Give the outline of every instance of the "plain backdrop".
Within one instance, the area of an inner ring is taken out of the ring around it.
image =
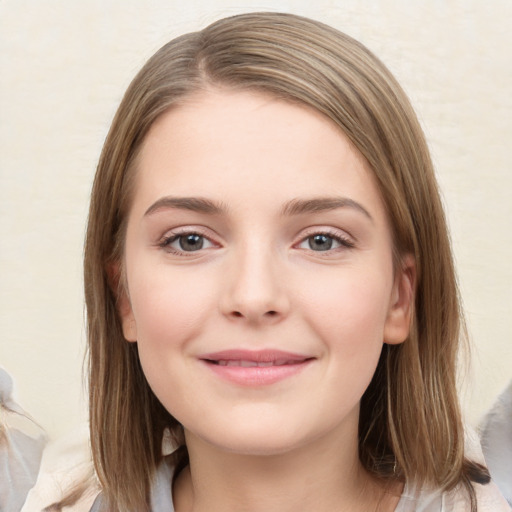
[[[118,103],[128,83],[147,58],[172,37],[199,28],[220,17],[246,11],[273,10],[294,12],[324,21],[361,40],[389,66],[409,94],[427,134],[445,201],[473,349],[471,365],[462,386],[462,400],[468,422],[474,425],[512,376],[512,171],[510,148],[512,136],[512,3],[507,0],[406,0],[286,1],[122,0],[1,0],[0,5],[0,363],[15,379],[18,400],[54,437],[64,433],[86,420],[86,402],[82,379],[82,362],[85,342],[81,268],[83,238],[90,187],[101,146]]]

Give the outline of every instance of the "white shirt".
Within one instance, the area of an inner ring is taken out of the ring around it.
[[[467,512],[469,508],[469,499],[465,490],[460,486],[449,492],[423,490],[417,493],[411,486],[406,486],[394,512]],[[170,464],[163,462],[157,470],[151,492],[151,512],[175,512],[173,503],[172,492],[173,469]],[[508,512],[512,510],[495,485],[492,483],[485,485],[474,484],[477,497],[478,512]],[[90,512],[104,512],[101,506],[101,494],[96,500]]]

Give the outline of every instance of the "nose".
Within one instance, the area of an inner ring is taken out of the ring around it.
[[[286,284],[283,274],[282,269],[276,260],[277,256],[270,251],[259,251],[255,248],[247,249],[233,255],[229,267],[224,278],[224,286],[220,306],[222,313],[233,321],[246,322],[253,325],[277,323],[288,315],[290,308],[290,302]]]

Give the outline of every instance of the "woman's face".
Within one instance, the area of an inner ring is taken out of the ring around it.
[[[215,90],[191,96],[186,103],[164,114],[151,128],[139,156],[135,192],[127,226],[125,262],[127,293],[119,303],[126,340],[138,343],[141,363],[150,386],[168,411],[184,425],[186,432],[222,449],[243,453],[266,454],[285,452],[327,436],[356,436],[360,398],[370,382],[384,342],[400,343],[408,334],[411,287],[409,271],[393,272],[391,232],[380,195],[365,160],[338,128],[317,112],[261,94]]]

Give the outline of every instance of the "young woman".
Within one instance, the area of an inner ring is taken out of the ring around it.
[[[152,511],[399,511],[508,510],[482,466],[465,456],[463,431],[455,386],[455,365],[463,328],[447,228],[424,136],[405,94],[383,64],[358,42],[322,24],[287,14],[259,13],[223,19],[199,32],[176,38],[156,53],[136,76],[121,103],[104,146],[93,188],[85,251],[85,274],[90,364],[90,430],[95,469],[103,489],[92,510]]]

